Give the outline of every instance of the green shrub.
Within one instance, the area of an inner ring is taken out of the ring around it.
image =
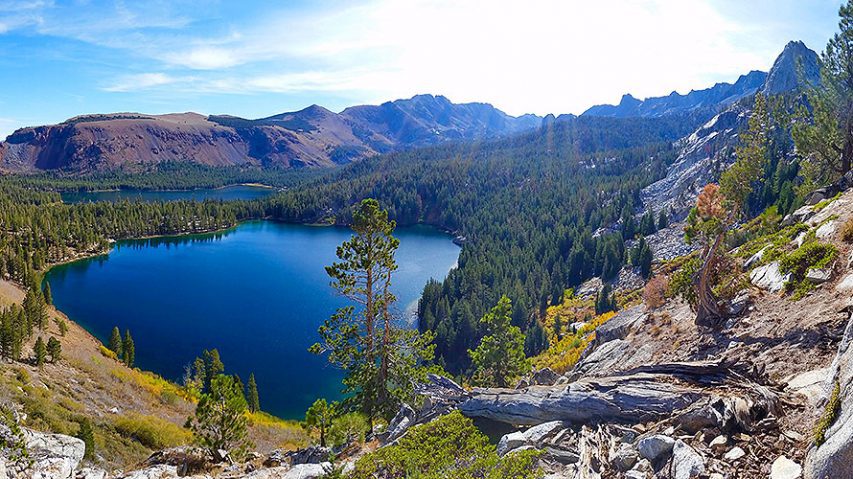
[[[384,479],[399,478],[442,479],[446,478],[465,479],[483,478],[488,479],[510,478],[519,479],[530,479],[541,477],[541,472],[536,466],[539,451],[528,450],[499,457],[494,446],[490,444],[487,438],[474,427],[470,420],[457,411],[429,423],[414,427],[394,445],[380,449],[359,459],[350,477],[354,479]]]
[[[350,441],[363,442],[365,437],[365,433],[368,429],[368,423],[366,419],[362,414],[356,413],[347,413],[334,419],[329,430],[329,437],[330,445],[334,447],[338,447],[349,443]]]
[[[155,416],[131,413],[115,418],[113,423],[114,427],[121,435],[134,439],[150,449],[161,449],[190,443],[191,434],[186,430],[170,422]]]
[[[805,276],[809,269],[828,267],[838,254],[837,248],[830,244],[810,241],[790,253],[783,255],[779,261],[782,274],[791,274],[790,278],[785,285],[786,290],[792,294],[792,299],[799,300],[815,287],[810,281],[805,280]]]
[[[791,281],[801,281],[810,268],[826,268],[837,255],[838,251],[833,245],[825,243],[814,242],[810,242],[803,245],[799,248],[788,254],[783,256],[780,260],[780,271],[784,274],[791,273]]]
[[[667,297],[677,297],[685,301],[693,307],[696,303],[696,293],[693,284],[693,279],[703,264],[700,257],[693,257],[682,265],[680,268],[673,273],[670,279],[667,291]]]
[[[826,432],[832,425],[836,419],[840,411],[841,404],[840,391],[840,386],[839,382],[835,382],[832,393],[821,417],[817,423],[814,430],[813,437],[815,446],[819,446],[825,442],[825,436]]]

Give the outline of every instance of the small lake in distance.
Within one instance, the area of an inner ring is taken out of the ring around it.
[[[186,367],[203,349],[218,348],[228,373],[237,373],[245,383],[251,371],[256,374],[262,409],[284,418],[301,419],[308,406],[317,398],[340,399],[341,374],[323,358],[307,353],[307,348],[318,340],[317,327],[346,301],[331,289],[324,268],[335,260],[335,248],[352,235],[349,229],[256,221],[242,224],[229,232],[182,237],[118,242],[110,254],[55,267],[47,275],[57,307],[106,343],[114,326],[131,330],[136,346],[136,366],[179,381]],[[393,283],[401,315],[413,321],[413,310],[425,284],[430,278],[443,279],[458,259],[459,249],[449,236],[427,226],[399,228],[394,235],[401,239],[396,261],[400,264]]]
[[[105,191],[79,192],[75,191],[61,193],[62,201],[70,204],[86,202],[108,201],[112,202],[124,200],[133,201],[163,201],[194,200],[198,201],[209,200],[221,200],[225,201],[238,200],[251,200],[263,198],[276,193],[278,189],[261,186],[247,185],[232,185],[219,188],[206,188],[187,190],[140,190],[128,189]]]

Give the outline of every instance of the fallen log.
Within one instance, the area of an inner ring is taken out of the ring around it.
[[[583,378],[566,385],[534,386],[518,390],[486,388],[472,390],[468,396],[459,398],[458,408],[465,416],[486,418],[501,422],[519,425],[529,425],[558,420],[578,424],[616,423],[635,424],[681,416],[686,429],[713,424],[722,428],[737,427],[747,431],[763,419],[777,413],[776,403],[779,397],[771,388],[754,382],[738,372],[723,360],[707,360],[694,362],[680,362],[643,366],[607,377]]]

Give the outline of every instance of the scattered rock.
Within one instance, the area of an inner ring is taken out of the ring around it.
[[[73,477],[75,471],[82,460],[85,452],[85,445],[82,440],[65,435],[44,433],[23,428],[22,430],[27,449],[33,462],[30,472],[30,479],[56,479]],[[0,431],[0,439],[4,436],[5,431]]]
[[[641,439],[638,443],[637,448],[640,456],[654,463],[654,462],[668,458],[672,452],[675,442],[673,438],[663,435],[654,435]]]
[[[797,248],[801,247],[804,243],[807,236],[808,235],[806,231],[802,231],[794,238],[793,243]]]
[[[815,214],[811,205],[807,205],[800,208],[794,212],[786,216],[783,220],[782,225],[784,226],[788,226],[807,221],[811,217]]]
[[[688,445],[681,440],[677,440],[673,447],[673,479],[691,479],[696,478],[705,472],[704,460],[701,455]]]
[[[550,368],[546,367],[535,372],[532,378],[532,382],[537,385],[543,385],[550,386],[555,384],[560,376]]]
[[[724,459],[728,461],[736,461],[741,458],[747,453],[741,448],[736,446],[730,450],[724,455]]]
[[[635,448],[628,444],[623,443],[617,450],[611,451],[610,458],[611,465],[618,471],[623,472],[630,470],[636,463],[638,459],[638,454]]]
[[[729,307],[729,311],[732,316],[740,316],[746,309],[751,301],[748,290],[744,290],[739,292],[731,302]]]
[[[802,477],[802,468],[800,465],[784,456],[779,456],[773,463],[771,467],[770,478],[773,479],[797,479]],[[843,477],[841,476],[825,476],[828,477]]]
[[[526,378],[521,378],[518,382],[515,388],[516,389],[523,389],[531,386],[531,385],[530,381]]]
[[[721,435],[715,437],[709,444],[710,449],[715,452],[722,452],[726,447],[728,443],[728,437]]]
[[[808,270],[805,276],[805,279],[815,284],[821,284],[827,282],[831,278],[832,272],[832,268],[813,268]]]
[[[301,449],[287,453],[286,456],[290,465],[316,464],[320,464],[328,461],[331,453],[331,449],[326,447],[322,447],[318,445],[312,445],[302,449]]]
[[[536,447],[540,446],[548,439],[554,436],[567,426],[562,421],[549,421],[530,428],[525,431],[514,432],[503,436],[499,442],[497,449],[498,455],[503,455],[520,447],[527,446],[532,446]]]
[[[384,442],[392,442],[402,436],[411,425],[413,425],[417,417],[417,413],[412,408],[405,404],[403,404],[398,412],[388,425],[386,434],[383,436]],[[321,459],[324,461],[327,460],[328,454],[326,454],[326,458]]]
[[[746,261],[743,265],[743,270],[747,271],[760,262],[763,257],[765,253],[770,247],[770,245],[767,245],[748,259]]]
[[[782,290],[785,282],[789,279],[789,275],[782,275],[779,268],[779,262],[777,261],[755,268],[750,274],[750,281],[757,287],[773,292],[777,292]]]
[[[836,221],[827,221],[815,230],[815,236],[819,239],[828,240],[836,230]]]
[[[848,273],[836,286],[836,290],[840,292],[853,290],[853,273]]]

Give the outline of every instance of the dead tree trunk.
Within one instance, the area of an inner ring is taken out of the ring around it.
[[[727,311],[720,304],[719,300],[713,291],[711,278],[715,264],[717,252],[725,236],[725,232],[721,232],[715,239],[705,252],[702,266],[694,279],[694,284],[697,294],[696,316],[695,324],[714,329],[721,329],[727,317]]]

